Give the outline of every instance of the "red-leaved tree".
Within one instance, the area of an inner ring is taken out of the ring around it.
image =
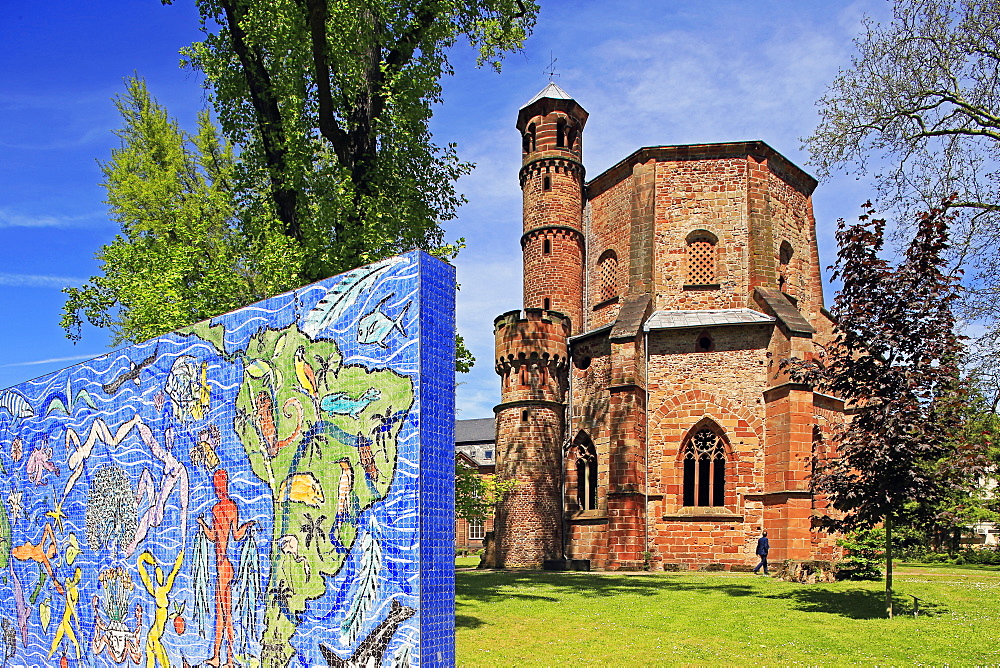
[[[920,216],[915,236],[898,264],[879,256],[884,244],[885,219],[874,218],[870,202],[856,224],[839,223],[837,237],[839,249],[833,275],[843,283],[831,310],[835,319],[835,340],[823,353],[810,360],[785,360],[792,378],[844,399],[851,414],[837,435],[837,456],[818,466],[813,478],[815,490],[827,494],[834,508],[842,513],[834,526],[846,530],[884,525],[886,540],[886,610],[892,617],[892,527],[903,505],[917,499],[927,500],[945,492],[954,479],[939,464],[942,460],[967,461],[966,447],[957,437],[961,427],[963,398],[959,362],[962,346],[952,308],[957,297],[957,278],[949,274],[943,255],[948,246],[948,202]]]

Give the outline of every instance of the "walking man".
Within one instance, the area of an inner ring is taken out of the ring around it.
[[[762,568],[765,575],[768,575],[768,570],[767,557],[769,549],[769,541],[767,537],[767,532],[763,530],[761,537],[757,540],[756,555],[760,557],[760,563],[752,570],[756,574]]]

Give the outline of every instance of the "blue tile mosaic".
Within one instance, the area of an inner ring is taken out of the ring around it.
[[[3,665],[145,665],[149,668],[229,664],[243,666],[454,665],[453,473],[454,359],[454,269],[422,253],[413,251],[0,391],[0,651]]]

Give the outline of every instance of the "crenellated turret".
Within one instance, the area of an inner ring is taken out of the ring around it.
[[[496,369],[502,380],[502,403],[495,408],[498,430],[496,470],[502,478],[517,481],[517,487],[499,503],[495,524],[497,565],[505,567],[540,567],[545,560],[559,558],[562,552],[560,527],[561,505],[560,468],[568,371],[567,342],[571,326],[570,319],[559,313],[537,309],[504,313],[495,320]]]

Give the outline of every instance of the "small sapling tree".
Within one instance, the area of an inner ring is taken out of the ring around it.
[[[501,480],[495,474],[481,475],[472,467],[456,457],[456,499],[455,508],[457,516],[468,521],[484,520],[494,513],[496,504],[503,495],[513,490],[516,484],[515,480]]]
[[[841,220],[836,234],[839,248],[833,276],[843,282],[832,309],[836,323],[834,342],[821,354],[807,360],[785,360],[792,378],[844,399],[853,415],[838,431],[838,456],[817,468],[813,480],[816,490],[827,494],[834,508],[843,514],[834,525],[845,532],[882,525],[885,533],[886,613],[892,617],[892,530],[899,513],[907,502],[936,498],[946,492],[951,479],[939,464],[946,460],[958,465],[967,458],[967,448],[957,436],[961,428],[963,396],[959,373],[960,337],[956,334],[953,310],[957,289],[957,279],[946,272],[945,252],[948,245],[948,225],[951,218],[945,205],[920,215],[915,236],[897,265],[881,257],[886,220],[875,218],[869,202],[866,211],[854,225]]]

